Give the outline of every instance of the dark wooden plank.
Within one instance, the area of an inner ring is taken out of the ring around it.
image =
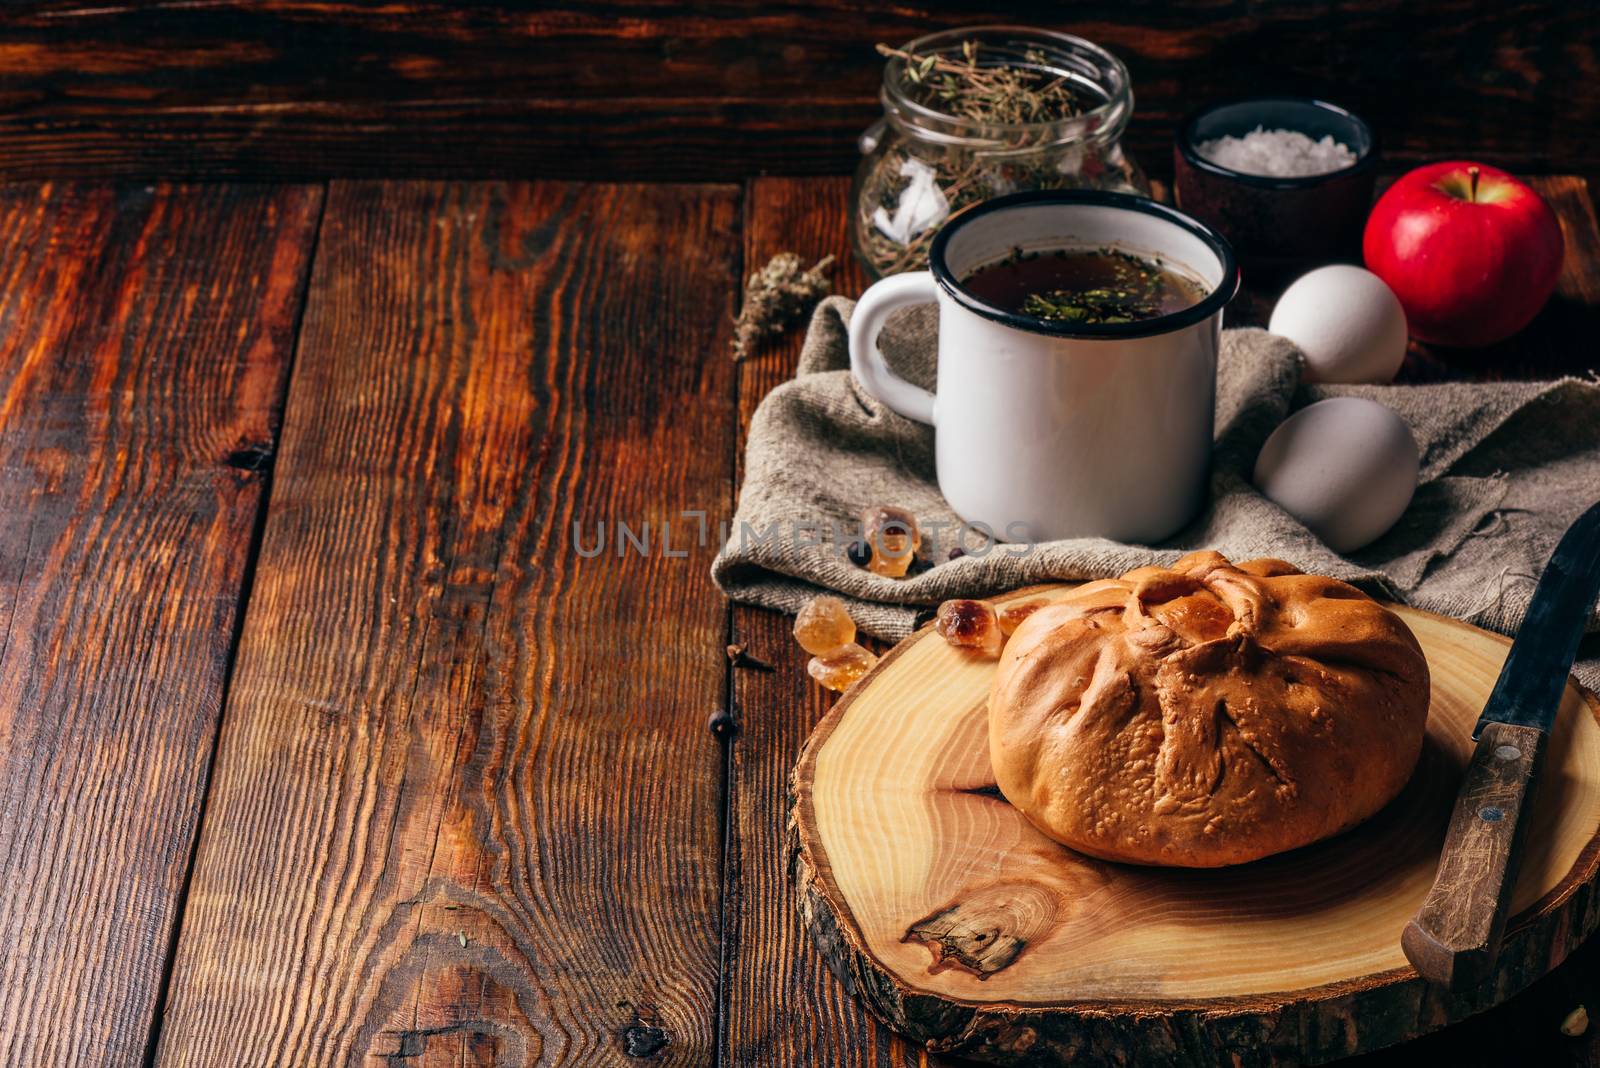
[[[871,45],[1000,18],[993,7],[960,0],[884,5],[855,0],[768,4],[742,0],[686,5],[660,0],[378,4],[283,0],[143,4],[36,0],[7,6],[0,28],[6,63],[0,74],[0,174],[16,177],[70,173],[353,176],[500,174],[550,177],[731,178],[758,172],[844,173],[855,164],[855,136],[876,114],[881,63]],[[1139,107],[1128,143],[1153,174],[1168,173],[1171,131],[1181,115],[1206,100],[1255,92],[1297,92],[1332,98],[1368,115],[1397,160],[1465,154],[1521,169],[1597,169],[1600,150],[1590,133],[1600,122],[1600,24],[1587,5],[1541,0],[1486,5],[1459,0],[1368,0],[1265,4],[1236,0],[1090,0],[1079,4],[1013,6],[1004,19],[1077,32],[1116,50],[1131,68]]]
[[[262,501],[322,191],[314,188],[126,188],[45,185],[0,187],[0,600],[0,990],[0,1064],[44,1066],[138,1064],[146,1048],[193,850],[253,531]]]
[[[736,187],[338,184],[331,188],[269,511],[158,1055],[160,1065],[469,1063],[567,1065],[629,1063],[626,1051],[661,1050],[656,1063],[703,1065],[712,1058],[719,951],[722,751],[705,722],[725,683],[726,607],[706,577],[715,538],[701,546],[680,513],[703,509],[713,529],[728,509],[733,370],[726,357],[738,260]],[[651,532],[650,551],[579,556],[620,521]]]
[[[732,707],[739,729],[732,743],[729,786],[728,947],[725,979],[726,1063],[739,1066],[816,1064],[843,1067],[944,1063],[936,1059],[918,1062],[920,1050],[878,1024],[834,980],[796,915],[793,889],[789,882],[786,837],[788,777],[805,740],[834,698],[806,675],[807,654],[793,641],[791,616],[745,606],[733,606],[733,636],[774,671],[735,670]],[[837,180],[762,179],[750,184],[746,200],[745,262],[752,271],[779,251],[794,251],[811,260],[832,253],[838,262],[831,274],[836,292],[858,296],[866,282],[849,249],[844,206],[848,183]],[[792,375],[804,331],[795,330],[739,364],[740,458],[750,415],[767,391]]]
[[[775,666],[774,672],[736,671],[732,705],[741,730],[733,743],[729,795],[729,904],[725,1018],[728,1064],[769,1066],[799,1064],[956,1066],[956,1062],[925,1054],[875,1023],[830,974],[795,915],[794,892],[788,878],[784,831],[789,773],[811,729],[833,701],[805,676],[806,655],[791,638],[791,617],[736,605],[733,633],[754,655]],[[1374,1066],[1443,1063],[1489,1068],[1511,1063],[1600,1066],[1600,1030],[1574,1040],[1558,1033],[1560,1020],[1580,1002],[1600,1015],[1600,982],[1595,979],[1599,951],[1592,939],[1555,972],[1501,1008],[1420,1041],[1349,1062]],[[843,206],[849,183],[842,180],[767,178],[752,182],[746,195],[746,262],[753,268],[783,249],[813,258],[832,253],[842,265],[834,271],[835,291],[856,297],[866,283],[850,251]],[[739,365],[740,435],[765,392],[791,375],[803,333],[794,331]],[[1583,193],[1581,179],[1553,178],[1538,183],[1586,254],[1600,245],[1590,203],[1570,199]],[[1503,352],[1503,364],[1526,377],[1544,365],[1542,331],[1563,326],[1531,326],[1535,347]],[[1569,262],[1561,293],[1600,308],[1587,267]],[[1592,333],[1565,342],[1593,355]],[[1455,367],[1444,372],[1456,377],[1484,377]],[[1270,312],[1270,294],[1257,293],[1257,304]],[[1556,308],[1546,313],[1562,320],[1570,313]]]

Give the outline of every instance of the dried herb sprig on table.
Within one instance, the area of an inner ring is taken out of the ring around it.
[[[1024,53],[1025,66],[1010,62],[981,63],[981,46],[976,40],[963,41],[961,60],[937,52],[923,55],[879,43],[875,47],[882,56],[904,60],[906,79],[916,88],[910,95],[919,104],[978,122],[1008,125],[1059,121],[1079,115],[1084,110],[1082,97],[1065,76],[1053,76],[1046,68],[1047,58],[1037,50]]]
[[[739,361],[751,355],[761,341],[778,335],[799,320],[819,301],[831,291],[831,283],[825,273],[834,260],[830,254],[808,269],[804,267],[804,262],[796,253],[784,252],[776,255],[760,270],[752,274],[746,284],[742,305],[736,322],[733,347],[734,358]]]

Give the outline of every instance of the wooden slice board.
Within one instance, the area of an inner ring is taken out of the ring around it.
[[[1441,616],[1397,607],[1428,655],[1433,683],[1427,742],[1410,786],[1377,817],[1341,837],[1254,864],[1214,870],[1141,868],[1092,860],[1046,839],[999,795],[989,764],[985,699],[995,662],[953,649],[926,628],[903,642],[839,702],[815,730],[793,774],[792,858],[801,914],[836,975],[891,1027],[937,1050],[1003,1064],[1314,1064],[1413,1038],[1503,1000],[1559,963],[1597,924],[1596,873],[1600,865],[1600,701],[1571,683],[1533,802],[1530,833],[1495,986],[1468,998],[1452,998],[1420,981],[1400,951],[1400,932],[1427,892],[1478,714],[1510,646],[1506,639]],[[1070,586],[1026,590],[1028,596],[1058,597]]]

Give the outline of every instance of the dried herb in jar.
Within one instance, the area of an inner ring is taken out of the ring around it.
[[[1018,190],[1086,188],[1145,192],[1144,174],[1122,153],[1118,139],[1131,107],[1120,63],[1083,42],[1067,46],[1042,34],[1039,46],[1028,45],[1009,32],[1000,40],[965,39],[919,50],[878,44],[877,51],[891,60],[885,83],[886,107],[895,122],[877,136],[857,181],[854,228],[858,251],[876,276],[925,267],[928,248],[942,221],[968,206]],[[1075,127],[1072,123],[1101,108],[1110,109],[1097,120]],[[1094,65],[1100,60],[1116,74]]]
[[[982,47],[975,39],[963,42],[961,60],[936,53],[922,55],[880,43],[875,46],[880,55],[905,61],[905,76],[914,88],[910,97],[925,107],[979,122],[1007,125],[1058,121],[1076,116],[1085,110],[1085,100],[1066,77],[1049,72],[1047,56],[1035,49],[1025,52],[1026,65],[980,62]]]

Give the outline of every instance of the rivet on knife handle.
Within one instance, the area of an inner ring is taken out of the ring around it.
[[[1489,722],[1482,729],[1451,818],[1433,888],[1402,934],[1402,949],[1421,976],[1456,993],[1475,988],[1490,979],[1498,953],[1521,851],[1529,788],[1543,753],[1547,733],[1535,727]]]

